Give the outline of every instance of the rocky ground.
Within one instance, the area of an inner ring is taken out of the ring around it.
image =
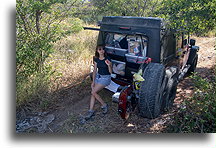
[[[95,107],[96,109],[96,115],[92,119],[88,121],[83,124],[81,121],[82,117],[86,112],[88,110],[91,90],[90,85],[91,81],[88,77],[84,82],[81,82],[76,85],[70,86],[62,89],[57,92],[56,104],[55,108],[52,109],[47,112],[39,113],[29,116],[29,118],[25,123],[26,130],[31,132],[64,133],[159,133],[168,131],[168,126],[172,121],[172,115],[180,108],[185,107],[180,103],[185,99],[186,99],[192,95],[194,90],[193,84],[191,78],[187,77],[179,83],[177,90],[177,95],[175,99],[173,108],[169,111],[163,114],[155,119],[148,119],[140,117],[137,110],[134,111],[128,120],[122,120],[117,112],[118,105],[112,102],[111,97],[113,93],[107,90],[103,90],[99,93],[109,105],[109,112],[104,116],[101,112],[99,103],[96,103]],[[210,70],[215,64],[215,37],[195,37],[196,41],[197,41],[196,45],[200,46],[199,57],[198,63],[196,71],[200,76],[205,77],[212,75],[212,71]],[[24,130],[20,130],[19,131],[17,127],[17,132],[24,132]],[[20,122],[20,129],[24,123]],[[45,119],[43,121],[41,116]]]

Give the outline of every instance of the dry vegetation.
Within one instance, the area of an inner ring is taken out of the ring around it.
[[[72,35],[57,42],[54,44],[55,51],[54,53],[49,60],[49,62],[57,72],[61,74],[60,77],[57,82],[58,88],[65,87],[69,85],[74,84],[80,81],[83,77],[84,76],[88,74],[90,69],[90,65],[92,64],[92,56],[93,56],[96,45],[97,32],[93,31],[83,30],[82,31],[76,34]]]
[[[63,88],[73,86],[78,84],[89,74],[90,66],[92,62],[92,57],[93,57],[96,45],[96,41],[98,33],[97,31],[82,30],[78,33],[75,33],[60,40],[54,43],[54,52],[47,59],[45,64],[53,68],[50,71],[49,75],[45,75],[42,73],[38,73],[38,75],[29,78],[24,85],[17,87],[17,111],[24,110],[31,111],[46,110],[50,108],[55,108],[56,98],[57,98],[56,93]]]

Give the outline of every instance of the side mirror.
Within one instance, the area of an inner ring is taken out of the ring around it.
[[[196,40],[192,39],[190,39],[190,44],[191,46],[195,46],[195,44]]]

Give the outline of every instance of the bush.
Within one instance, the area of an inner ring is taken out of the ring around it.
[[[176,115],[175,115],[173,124],[170,127],[172,132],[197,133],[215,133],[216,131],[216,116],[215,118],[216,112],[216,101],[215,97],[216,93],[215,85],[216,85],[215,81],[215,77],[210,80],[205,78],[202,78],[196,74],[195,74],[190,77],[193,79],[195,87],[195,91],[194,95],[190,98],[184,100],[183,105],[184,103],[185,107],[182,107]]]
[[[82,30],[82,22],[80,19],[74,18],[72,14],[69,18],[69,10],[74,6],[79,4],[79,2],[73,1],[68,2],[64,0],[45,1],[31,0],[18,0],[16,7],[16,98],[17,106],[21,105],[22,103],[31,101],[32,97],[39,96],[45,92],[49,91],[52,79],[56,79],[52,68],[51,63],[47,62],[47,58],[54,52],[53,44],[57,41],[69,34],[73,33],[77,33]],[[74,12],[71,9],[70,13]]]
[[[46,60],[50,55],[53,51],[53,43],[60,39],[62,36],[66,34],[65,30],[62,30],[60,22],[64,20],[66,16],[63,16],[65,10],[59,11],[58,13],[57,9],[50,8],[53,6],[60,8],[64,6],[61,0],[51,1],[46,1],[18,0],[16,7],[16,89],[16,101],[18,106],[30,99],[32,95],[37,95],[39,91],[46,91],[49,86],[51,75],[54,73],[50,65],[46,63]],[[74,30],[79,31],[76,26]]]
[[[70,18],[61,23],[60,28],[62,32],[62,35],[68,35],[72,33],[76,33],[80,32],[83,28],[83,21],[78,18]]]
[[[16,84],[16,99],[17,97],[16,104],[18,108],[19,106],[27,103],[32,101],[36,98],[40,98],[41,99],[43,95],[41,94],[48,94],[51,83],[50,79],[53,74],[53,72],[47,67],[45,71],[45,69],[41,72],[35,72],[34,74],[27,78],[23,79],[21,79],[18,77],[20,79]]]

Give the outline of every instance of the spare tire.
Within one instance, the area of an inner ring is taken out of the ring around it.
[[[166,79],[165,74],[165,70],[164,66],[158,63],[149,63],[143,71],[143,78],[146,80],[141,83],[139,92],[138,107],[140,116],[150,118],[155,118],[159,116],[161,112],[162,97],[164,92],[167,80]]]

